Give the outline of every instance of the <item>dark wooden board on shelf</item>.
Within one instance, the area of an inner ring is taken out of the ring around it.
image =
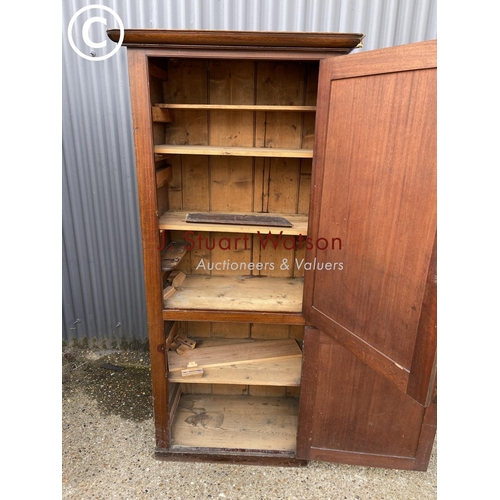
[[[258,212],[254,214],[260,214],[264,213],[268,216],[285,217],[292,225],[291,227],[267,226],[263,230],[261,225],[232,224],[210,223],[205,222],[201,223],[186,222],[186,216],[193,211],[170,210],[162,214],[159,220],[159,229],[163,230],[182,231],[207,231],[241,233],[247,234],[260,232],[269,233],[286,236],[291,236],[306,235],[308,230],[308,216],[303,213],[294,214],[296,213]],[[231,214],[245,215],[250,212],[244,211],[238,212],[231,210]],[[212,214],[224,213],[226,212],[205,212]]]
[[[156,170],[156,179],[157,189],[161,188],[163,186],[169,182],[172,178],[172,170],[171,166],[167,165],[165,166],[160,168]]]
[[[254,225],[280,227],[292,227],[292,224],[288,220],[283,217],[260,215],[248,215],[226,214],[202,213],[188,213],[186,216],[186,222],[197,223],[227,224],[244,225]]]
[[[168,244],[166,248],[162,253],[162,271],[172,271],[179,263],[182,259],[186,252],[186,247],[187,243],[184,241],[173,241]]]

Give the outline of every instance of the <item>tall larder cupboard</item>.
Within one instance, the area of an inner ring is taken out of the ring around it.
[[[436,41],[431,41],[347,55],[362,44],[361,34],[148,30],[125,30],[124,41],[128,54],[153,390],[157,458],[176,460],[204,460],[275,465],[305,465],[311,460],[418,470],[426,470],[436,431]],[[118,42],[119,30],[108,30],[109,38]]]

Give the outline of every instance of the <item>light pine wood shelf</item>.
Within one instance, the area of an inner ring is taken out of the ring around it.
[[[252,450],[286,452],[295,453],[298,418],[298,400],[291,398],[282,398],[247,396],[205,395],[182,395],[175,416],[172,428],[172,451],[181,451],[186,448],[194,448]]]
[[[194,231],[207,231],[237,233],[246,233],[255,234],[258,232],[263,235],[267,235],[269,231],[273,234],[282,234],[287,236],[306,235],[308,226],[308,217],[306,214],[262,213],[256,213],[252,215],[259,215],[283,217],[289,221],[293,226],[289,228],[283,227],[225,224],[205,223],[196,223],[186,222],[187,211],[167,211],[159,218],[159,228],[163,230]],[[244,213],[233,213],[236,215],[247,215]],[[214,214],[223,212],[210,212]]]
[[[305,321],[302,314],[303,278],[281,278],[250,276],[223,276],[189,275],[177,290],[175,294],[168,298],[164,305],[163,320],[195,321],[244,322],[277,324],[304,325]]]
[[[184,312],[191,316],[193,320],[202,319],[209,321],[219,321],[216,317],[221,313],[230,320],[232,313],[250,313],[256,317],[258,322],[267,322],[265,312],[270,316],[277,315],[281,318],[280,323],[288,316],[300,315],[302,310],[303,278],[282,278],[250,276],[223,276],[189,275],[177,289],[175,294],[166,300],[163,315],[164,319],[185,319],[184,315],[179,313]],[[202,316],[194,314],[197,310],[201,312]],[[288,324],[298,324],[296,319]]]
[[[171,154],[194,155],[236,156],[255,157],[275,157],[298,158],[313,158],[313,149],[295,149],[275,148],[253,147],[228,147],[216,146],[194,145],[156,145],[153,150],[157,154]]]
[[[176,109],[199,110],[235,110],[239,111],[243,110],[252,111],[264,111],[279,112],[283,111],[300,112],[316,112],[316,106],[290,105],[267,105],[257,104],[253,105],[233,104],[181,104],[159,103],[152,106],[162,109]]]

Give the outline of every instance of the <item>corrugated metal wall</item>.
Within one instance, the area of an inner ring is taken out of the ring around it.
[[[366,34],[363,51],[436,38],[436,0],[144,0],[99,1],[64,0],[63,5],[63,302],[63,340],[69,343],[122,346],[145,343],[147,336],[142,268],[141,242],[137,201],[126,53],[123,47],[114,56],[102,61],[88,61],[74,52],[68,40],[67,30],[72,16],[85,6],[98,4],[109,7],[120,16],[126,28],[219,29],[238,30],[354,32]],[[96,41],[104,39],[104,26],[97,23],[92,26],[91,39]],[[96,10],[81,15],[89,17],[104,14]],[[118,26],[108,21],[108,28]]]

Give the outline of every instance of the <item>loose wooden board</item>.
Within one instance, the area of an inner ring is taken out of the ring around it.
[[[276,234],[282,233],[283,236],[298,235],[306,236],[308,228],[308,216],[304,214],[276,213],[265,213],[266,216],[275,217],[284,217],[291,223],[291,227],[278,227],[268,226],[264,227],[255,225],[244,225],[205,223],[200,223],[186,222],[186,218],[189,212],[185,211],[167,211],[159,218],[159,228],[163,229],[185,231],[189,230],[196,231],[210,231],[240,233],[260,233],[264,239],[269,233]],[[217,215],[221,212],[206,212],[209,214],[213,214]],[[247,215],[244,213],[238,213],[234,212],[233,215]],[[265,215],[257,212],[255,215]]]
[[[216,367],[246,363],[259,362],[263,360],[271,360],[295,358],[302,358],[302,351],[294,339],[284,339],[282,340],[258,341],[251,344],[233,344],[224,346],[201,348],[196,348],[180,356],[176,352],[168,351],[168,368],[169,372],[174,372],[183,370],[187,368],[188,363],[193,362],[200,368]]]
[[[184,281],[186,277],[186,274],[181,271],[176,271],[174,270],[169,274],[168,279],[171,285],[175,288],[179,287]]]
[[[183,241],[172,241],[168,245],[162,253],[161,257],[162,261],[162,271],[170,271],[174,269],[180,262],[183,256],[185,255],[187,242]]]
[[[172,169],[170,166],[166,166],[157,170],[156,171],[156,177],[157,187],[158,189],[165,185],[167,183],[172,179]]]
[[[260,215],[250,214],[245,214],[241,215],[237,214],[230,214],[226,213],[222,214],[210,213],[188,213],[186,216],[186,222],[193,223],[205,223],[218,224],[241,225],[265,226],[282,227],[292,227],[292,225],[286,218],[279,216]]]
[[[273,360],[267,360],[216,367],[203,368],[203,376],[193,380],[189,380],[182,376],[182,371],[172,372],[168,374],[168,378],[169,382],[191,382],[201,384],[220,384],[243,385],[275,386],[284,387],[296,387],[300,386],[301,367],[302,361],[301,357]]]

